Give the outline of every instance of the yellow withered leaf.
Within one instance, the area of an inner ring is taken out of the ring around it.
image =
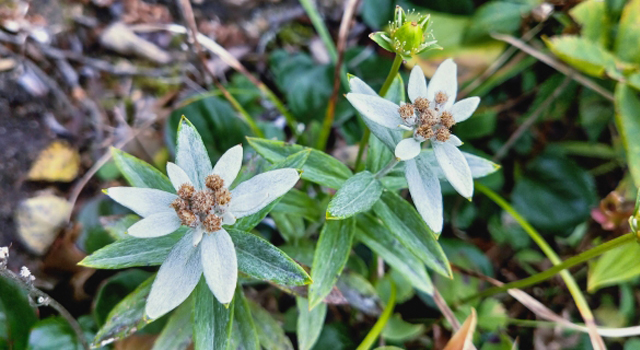
[[[76,178],[80,167],[80,157],[77,151],[65,142],[61,141],[55,141],[41,152],[29,171],[28,180],[39,181],[62,182],[70,182]]]
[[[473,344],[472,341],[476,326],[477,322],[477,317],[475,309],[471,308],[471,313],[466,320],[460,329],[455,333],[446,346],[443,350],[469,350],[473,348]]]
[[[35,253],[40,255],[45,253],[56,237],[59,228],[66,222],[68,214],[71,209],[71,204],[63,198],[50,194],[47,194],[28,199],[21,202],[15,213],[15,220],[19,235],[26,246]]]

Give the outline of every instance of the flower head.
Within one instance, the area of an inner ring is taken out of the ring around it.
[[[390,22],[389,27],[386,31],[377,32],[370,34],[370,38],[380,45],[383,48],[388,51],[394,52],[406,59],[410,58],[412,55],[416,55],[428,49],[440,48],[436,43],[437,41],[429,29],[430,23],[430,14],[425,15],[412,11],[407,14],[400,6],[396,6],[393,22]]]
[[[144,218],[130,227],[127,233],[135,237],[145,238],[162,236],[173,232],[182,226],[188,227],[187,233],[173,248],[161,266],[147,301],[146,312],[149,317],[156,318],[176,307],[186,299],[197,284],[203,273],[211,291],[221,303],[226,304],[232,300],[237,280],[237,263],[234,245],[224,226],[233,225],[237,219],[257,212],[292,188],[300,178],[297,169],[279,169],[260,174],[230,189],[242,165],[243,151],[241,144],[233,147],[224,153],[213,168],[201,138],[192,124],[183,118],[178,131],[176,163],[167,163],[167,174],[177,193],[171,193],[156,189],[127,187],[113,187],[104,192],[113,199]]]

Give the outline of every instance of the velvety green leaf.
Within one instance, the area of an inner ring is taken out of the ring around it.
[[[318,338],[323,328],[328,305],[324,304],[320,304],[312,310],[309,309],[308,299],[300,297],[296,297],[296,301],[298,312],[297,328],[298,346],[299,350],[308,350],[312,349]]]
[[[516,31],[520,26],[523,16],[531,8],[527,5],[514,2],[493,1],[484,4],[477,9],[473,15],[465,31],[464,38],[466,42],[473,42],[489,38],[490,33],[510,33]]]
[[[478,314],[478,327],[493,332],[497,331],[507,325],[508,316],[504,305],[494,298],[488,298],[483,300],[477,310]]]
[[[630,62],[640,64],[640,50],[637,49],[640,45],[640,16],[638,15],[640,12],[640,0],[630,0],[624,8],[620,20],[614,45],[614,53],[621,59]]]
[[[365,214],[357,216],[357,223],[356,236],[359,240],[384,259],[386,263],[391,266],[408,279],[415,288],[429,294],[433,294],[433,286],[423,263],[419,259],[397,240],[395,236],[383,225],[375,219],[375,217]]]
[[[538,157],[528,165],[522,177],[516,180],[516,184],[512,193],[512,201],[515,208],[520,213],[532,224],[542,230],[560,232],[567,230],[589,218],[591,207],[596,203],[596,195],[592,176],[573,162],[566,158],[547,154]]]
[[[60,316],[55,317],[51,317],[38,321],[33,327],[29,336],[29,340],[28,348],[31,350],[47,350],[51,349],[82,350],[83,348],[72,328],[64,318]]]
[[[136,238],[132,237],[119,240],[95,252],[91,255],[84,258],[79,265],[95,268],[104,269],[118,269],[139,266],[156,266],[161,264],[167,256],[172,248],[182,237],[186,231],[186,228],[181,228],[174,233],[165,236],[153,238]]]
[[[373,173],[375,173],[384,168],[384,166],[390,162],[394,157],[393,152],[381,141],[374,135],[372,135],[369,140],[367,152],[366,163],[366,168]]]
[[[134,290],[142,283],[150,277],[151,273],[137,269],[133,269],[121,272],[105,280],[101,285],[94,299],[93,312],[94,318],[99,326],[103,326],[111,310],[125,297]]]
[[[637,117],[640,110],[640,97],[636,91],[624,84],[618,84],[615,91],[616,113],[616,125],[622,139],[626,152],[628,166],[636,186],[640,186],[640,144],[638,141],[638,135],[640,135],[640,118]],[[640,1],[635,2],[640,4]]]
[[[138,187],[159,189],[168,192],[175,193],[175,190],[167,176],[151,165],[143,161],[116,148],[112,148],[112,155],[119,170],[127,180],[131,186]]]
[[[238,267],[239,271],[254,278],[262,280],[271,281],[284,286],[294,286],[306,284],[311,282],[309,275],[305,272],[303,268],[290,258],[283,252],[267,241],[253,234],[232,229],[227,229],[235,246],[238,262]]]
[[[26,349],[29,339],[29,334],[31,327],[37,322],[36,311],[30,304],[28,297],[25,291],[15,282],[6,278],[0,277],[0,314],[4,314],[5,320],[2,321],[6,328],[7,334],[7,342],[12,345],[14,349],[19,350]]]
[[[352,174],[351,170],[345,165],[336,159],[325,153],[311,148],[311,152],[303,168],[302,178],[318,184],[332,188],[339,188]],[[290,144],[280,141],[268,140],[248,137],[249,144],[262,156],[273,163],[279,162],[289,155],[302,151],[309,148],[294,144]]]
[[[313,199],[306,193],[296,189],[292,189],[286,194],[282,198],[273,211],[283,213],[301,216],[313,222],[319,220],[322,213],[322,209],[317,200]]]
[[[253,319],[249,305],[245,297],[241,286],[237,286],[233,302],[233,308],[234,326],[235,324],[234,332],[237,330],[239,334],[240,347],[245,350],[260,350],[260,344],[257,331]]]
[[[311,277],[313,281],[309,289],[309,307],[312,309],[324,299],[330,292],[346,263],[351,250],[352,239],[355,231],[355,218],[351,218],[343,220],[335,220],[327,221],[320,233],[315,252],[312,266]]]
[[[388,340],[395,342],[403,342],[410,341],[418,337],[425,332],[425,326],[422,324],[414,324],[407,322],[403,320],[400,314],[396,313],[389,319],[382,332],[382,337]]]
[[[154,344],[152,350],[183,350],[188,348],[191,342],[193,332],[192,328],[192,314],[193,304],[190,302],[185,302],[178,307],[169,318],[167,323]]]
[[[283,329],[280,323],[274,319],[270,313],[255,302],[248,300],[248,304],[252,314],[261,346],[266,349],[283,350],[293,350],[294,348],[289,339],[285,334]]]
[[[620,247],[610,250],[605,253],[589,266],[589,274],[587,284],[587,289],[591,292],[595,292],[601,288],[622,283],[640,275],[640,265],[638,262],[638,257],[640,254],[640,244],[635,242],[631,242]]]
[[[203,276],[195,289],[193,296],[194,301],[193,314],[193,339],[196,350],[206,350],[227,349],[227,344],[231,337],[233,321],[233,307],[226,307],[217,300],[209,288]]]
[[[608,70],[615,70],[615,57],[599,44],[581,37],[566,35],[554,37],[546,40],[546,44],[555,55],[575,68],[587,74],[598,77],[603,77]]]
[[[435,271],[445,276],[451,276],[451,270],[447,259],[434,234],[424,222],[415,208],[400,196],[390,191],[384,191],[380,200],[374,206],[374,211],[387,227],[406,248],[422,261]]]
[[[338,219],[344,219],[362,212],[368,211],[380,197],[383,187],[379,180],[375,178],[373,174],[368,171],[363,171],[352,177],[343,184],[329,203],[327,210],[327,219],[331,220]]]
[[[123,299],[112,309],[107,318],[105,323],[100,329],[96,335],[92,345],[95,347],[104,346],[118,340],[126,337],[141,329],[151,321],[145,317],[145,309],[146,301],[149,295],[154,277],[149,278],[131,293]]]
[[[609,41],[611,26],[607,13],[606,5],[604,1],[590,0],[579,3],[569,11],[571,17],[581,26],[581,36],[587,39],[600,44],[604,47],[607,47]]]

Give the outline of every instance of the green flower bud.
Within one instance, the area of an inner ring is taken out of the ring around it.
[[[420,25],[416,22],[405,22],[391,34],[391,38],[393,42],[396,52],[412,52],[420,48],[422,44],[424,36],[424,33]]]
[[[386,31],[372,33],[369,37],[386,50],[401,55],[403,58],[408,59],[428,49],[435,49],[440,48],[436,43],[432,33],[428,29],[430,22],[430,15],[423,15],[412,11],[407,14],[400,6],[397,6],[394,15],[394,20],[390,24]]]

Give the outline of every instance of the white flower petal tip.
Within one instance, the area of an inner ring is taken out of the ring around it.
[[[432,144],[436,159],[442,170],[446,178],[449,182],[459,194],[466,198],[471,198],[472,196],[474,187],[472,174],[469,166],[462,152],[452,144],[447,142],[434,142]]]
[[[417,98],[422,97],[427,97],[427,84],[425,76],[423,71],[419,65],[415,65],[410,74],[408,85],[408,94],[411,101],[414,102]]]
[[[171,162],[168,162],[166,168],[167,174],[172,184],[176,190],[179,190],[182,185],[187,183],[193,185],[193,183],[184,170],[177,165]]]
[[[457,147],[459,147],[463,145],[464,143],[456,136],[452,134],[446,142],[452,144]]]
[[[376,95],[372,95],[357,93],[348,93],[346,97],[355,109],[364,117],[384,127],[394,130],[398,129],[397,125],[402,124],[403,120],[398,112],[399,106],[392,102]]]
[[[440,64],[428,85],[427,94],[427,98],[432,102],[438,92],[444,92],[447,96],[447,101],[444,105],[444,109],[450,108],[455,100],[457,93],[457,66],[452,59],[447,59]]]
[[[141,238],[148,238],[164,236],[173,232],[181,226],[181,222],[175,212],[162,212],[154,214],[148,216],[129,227],[126,233],[134,237]]]
[[[105,193],[116,202],[130,209],[140,216],[145,217],[156,213],[163,212],[173,211],[170,205],[177,197],[176,195],[171,193],[160,190],[147,188],[125,187],[113,187],[105,190]]]
[[[283,195],[296,185],[301,176],[297,169],[289,168],[273,170],[260,174],[240,184],[232,190],[232,199],[229,210],[237,219],[254,213],[260,210],[277,198]]]
[[[201,245],[202,253],[201,255],[203,270],[206,282],[218,301],[223,304],[227,304],[231,302],[236,288],[238,271],[235,247],[228,233],[223,229],[204,236]]]
[[[402,160],[409,160],[414,158],[420,154],[421,147],[421,143],[413,138],[406,138],[399,142],[395,149],[395,155],[397,159]]]
[[[457,102],[452,106],[450,111],[453,116],[454,120],[458,123],[462,122],[470,118],[477,108],[480,102],[480,97],[470,97],[464,99]]]
[[[240,170],[242,165],[243,153],[243,148],[242,144],[239,144],[227,150],[220,158],[213,168],[212,173],[219,176],[223,179],[225,187],[229,188],[237,176]]]

